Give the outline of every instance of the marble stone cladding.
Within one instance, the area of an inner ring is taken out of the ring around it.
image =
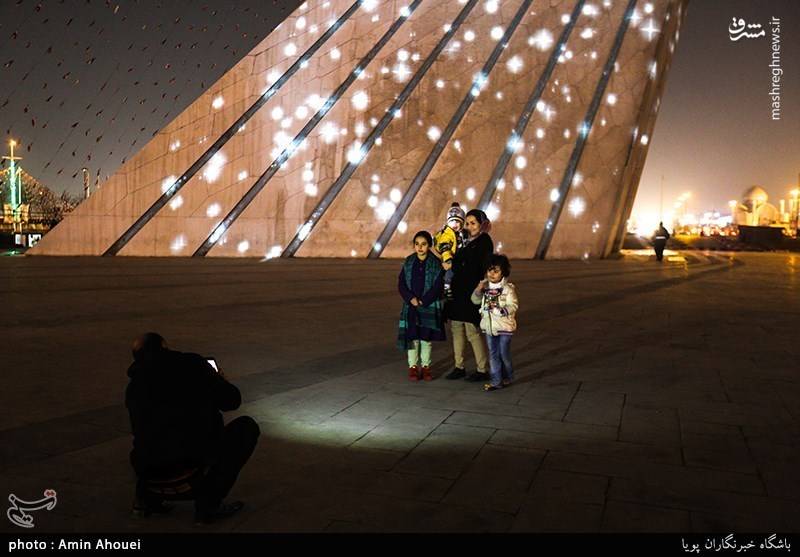
[[[547,259],[602,258],[619,249],[640,178],[688,0],[358,0],[310,0],[293,12],[265,39],[160,132],[32,250],[30,255],[192,256],[206,242],[208,257],[368,257],[402,257],[411,252],[411,239],[416,230],[438,231],[452,201],[467,209],[476,208],[488,187],[492,196],[482,207],[490,215],[495,248],[513,258],[531,258],[538,252],[555,201],[564,205],[545,241]],[[405,212],[395,216],[398,205],[437,143],[442,147]],[[225,142],[186,183],[173,184],[222,136]],[[358,165],[330,203],[319,203],[348,165]],[[271,86],[270,98],[242,125],[224,135]],[[565,197],[558,194],[579,140],[583,141]],[[533,97],[536,103],[519,138],[511,134]],[[367,151],[363,146],[383,117],[391,119]],[[500,180],[491,180],[499,159],[512,151]],[[500,42],[502,51],[487,76],[481,71]],[[394,215],[397,222],[384,245],[375,245]],[[413,87],[401,106],[388,112],[405,88]],[[510,35],[505,32],[519,12],[523,16]],[[286,82],[277,82],[294,64],[299,64]],[[249,190],[254,197],[242,208],[240,201]],[[335,24],[334,31],[321,45],[319,39]],[[292,156],[275,165],[285,148]],[[533,95],[540,80],[544,85],[538,98]],[[457,114],[465,98],[469,109]],[[604,67],[612,68],[604,82]]]

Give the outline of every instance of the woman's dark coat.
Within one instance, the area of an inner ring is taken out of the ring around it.
[[[447,319],[472,323],[478,327],[480,322],[479,307],[471,302],[471,294],[485,275],[494,248],[492,238],[486,233],[482,233],[456,252],[453,262],[453,268],[454,274],[451,285],[454,300],[447,301],[444,314]]]

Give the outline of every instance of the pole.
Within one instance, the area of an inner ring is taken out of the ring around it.
[[[22,203],[22,197],[21,168],[17,170],[16,161],[22,158],[14,156],[14,148],[16,145],[16,141],[10,139],[9,143],[10,149],[10,156],[2,158],[9,160],[10,164],[9,169],[10,203],[12,214],[12,219],[14,223],[19,222],[20,218],[20,206]]]
[[[84,194],[86,200],[90,197],[90,192],[89,173],[88,168],[84,167],[82,169],[83,174],[83,178]]]

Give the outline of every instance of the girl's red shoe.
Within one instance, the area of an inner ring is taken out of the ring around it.
[[[417,381],[419,378],[419,368],[416,366],[410,366],[408,376],[409,380],[413,381]]]
[[[433,379],[428,366],[424,366],[421,369],[423,381],[430,381]]]

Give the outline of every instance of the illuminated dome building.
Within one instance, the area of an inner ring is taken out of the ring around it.
[[[399,257],[407,255],[414,231],[439,229],[453,200],[468,208],[484,208],[492,220],[495,245],[513,258],[593,258],[606,256],[620,247],[650,143],[666,77],[686,12],[687,0],[308,0],[119,169],[101,188],[40,242],[31,254],[120,255],[124,256]]]
[[[753,186],[743,192],[741,201],[735,212],[735,222],[737,225],[758,226],[768,226],[779,219],[779,212],[773,205],[768,203],[768,195],[766,191],[759,186]]]

